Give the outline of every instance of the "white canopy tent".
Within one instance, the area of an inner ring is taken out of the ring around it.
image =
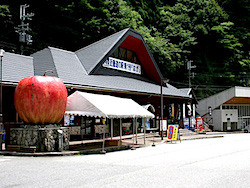
[[[76,91],[68,97],[67,101],[67,105],[65,114],[68,115],[89,116],[94,117],[100,117],[107,118],[111,119],[111,140],[113,136],[113,118],[120,118],[120,141],[122,138],[122,131],[121,118],[134,118],[133,126],[135,126],[135,118],[154,118],[154,114],[153,114],[143,107],[131,99],[117,97],[106,95],[95,94]],[[133,136],[134,134],[134,130],[136,130],[136,144],[137,142],[137,128],[133,128]],[[144,129],[144,143],[145,141],[145,127]]]
[[[106,95],[95,94],[76,91],[71,95],[68,97],[66,110],[65,114],[73,115],[97,117],[110,118],[154,118],[154,114],[148,111],[137,103],[131,99],[117,97]]]

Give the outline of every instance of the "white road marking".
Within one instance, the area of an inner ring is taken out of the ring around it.
[[[2,158],[4,159],[0,159],[0,162],[8,161],[12,159],[6,159]]]

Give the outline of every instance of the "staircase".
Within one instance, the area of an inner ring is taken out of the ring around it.
[[[179,129],[180,136],[184,136],[197,135],[198,133],[192,131],[187,129]]]
[[[212,132],[212,131],[209,127],[209,125],[205,122],[203,122],[204,128],[206,133],[207,132]]]

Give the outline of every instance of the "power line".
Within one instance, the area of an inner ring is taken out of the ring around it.
[[[207,87],[212,88],[212,87],[217,88],[218,87],[219,88],[223,87],[226,88],[230,88],[234,86],[217,85],[205,85],[195,84],[196,86],[200,87],[209,88]],[[183,82],[171,81],[173,80],[169,81],[169,83],[178,84],[179,85],[188,86],[188,83]]]
[[[34,13],[26,13],[26,8],[27,8],[30,6],[26,4],[24,5],[20,5],[20,16],[21,24],[16,27],[15,28],[16,32],[19,33],[19,42],[21,43],[21,47],[20,48],[21,54],[23,54],[23,47],[22,43],[25,43],[29,45],[33,42],[32,40],[32,36],[26,32],[30,32],[32,30],[29,27],[29,23],[27,23],[23,22],[27,19],[28,20],[32,20],[32,18],[34,15]]]

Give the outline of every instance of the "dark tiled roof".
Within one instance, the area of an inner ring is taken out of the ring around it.
[[[60,77],[64,82],[69,83],[74,83],[82,79],[82,77],[87,75],[87,73],[75,53],[68,51],[62,50],[55,48],[49,47],[57,72],[59,78]]]
[[[94,43],[75,52],[82,64],[86,70],[88,74],[97,66],[105,56],[105,55],[109,53],[113,47],[123,36],[129,29],[125,29],[112,35]]]
[[[49,69],[45,65],[40,65],[44,63],[49,64],[49,67],[55,67],[55,72],[53,76],[57,76],[61,78],[67,86],[80,86],[88,88],[94,88],[117,91],[130,92],[137,92],[151,94],[160,94],[160,86],[148,82],[126,77],[119,76],[97,75],[87,75],[86,71],[75,54],[75,53],[55,48],[50,47],[43,50],[32,55],[33,57],[22,56],[15,54],[7,53],[3,61],[3,73],[4,71],[3,77],[5,81],[13,82],[18,83],[21,79],[25,77],[34,75],[34,68],[38,74],[39,72],[43,74],[45,69]],[[163,87],[163,95],[182,97],[188,97],[185,93],[178,89],[168,84],[168,87]],[[33,59],[34,57],[34,61],[35,69],[33,66]]]
[[[143,81],[131,78],[118,76],[111,76],[93,75],[89,75],[87,76],[83,76],[81,80],[77,80],[80,82],[77,84],[84,86],[89,86],[110,90],[128,92],[135,92],[151,94],[155,94],[159,95],[160,93],[160,86],[158,85]],[[166,85],[169,87],[163,87],[163,93],[164,95],[180,97],[188,97],[187,95],[180,90],[168,84]]]
[[[33,54],[30,57],[7,53],[4,61],[8,61],[11,66],[7,68],[4,67],[4,79],[14,82],[18,82],[25,77],[34,75],[43,75],[46,70],[53,70],[54,73],[49,73],[46,75],[56,76],[62,79],[67,86],[74,87],[91,88],[127,92],[135,92],[160,95],[160,85],[155,84],[145,81],[139,80],[134,78],[119,76],[99,75],[89,74],[100,62],[106,54],[110,53],[111,49],[116,45],[126,32],[131,31],[130,29],[125,29],[91,45],[81,49],[76,52],[72,52],[52,47],[49,47]],[[163,94],[169,96],[189,98],[188,94],[168,84],[163,89]],[[32,65],[34,60],[34,66]]]
[[[15,54],[6,52],[2,58],[3,70],[3,77],[2,81],[5,82],[11,82],[16,84],[22,79],[26,77],[32,76],[34,75],[33,58],[31,57]]]
[[[31,55],[34,59],[34,74],[37,75],[42,75],[48,70],[52,70],[54,73],[49,72],[45,75],[54,76],[58,76],[57,71],[57,70],[54,63],[52,62],[54,61],[51,53],[49,48],[46,48],[42,50],[35,53]]]

